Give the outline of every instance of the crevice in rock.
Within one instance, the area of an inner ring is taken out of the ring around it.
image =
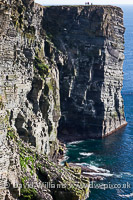
[[[42,88],[43,81],[39,78],[35,77],[34,76],[32,83],[32,87],[31,91],[27,94],[27,98],[33,105],[33,110],[36,115],[39,109],[38,96],[39,92]]]
[[[39,102],[39,107],[42,113],[44,119],[47,119],[48,115],[49,103],[48,99],[43,93],[44,92],[48,92],[46,91],[47,89],[43,91],[42,92],[42,93],[40,97]]]
[[[26,139],[28,135],[28,133],[24,126],[25,121],[24,116],[23,116],[19,113],[16,119],[15,120],[15,126],[19,135],[22,139],[26,140]]]

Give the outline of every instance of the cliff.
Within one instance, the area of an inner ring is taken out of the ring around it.
[[[60,199],[83,199],[88,196],[89,188],[89,180],[81,175],[81,170],[77,168],[61,167],[51,160],[56,160],[58,156],[63,151],[57,139],[57,129],[60,116],[60,105],[59,82],[59,72],[55,58],[57,57],[61,60],[61,53],[54,45],[42,26],[43,22],[44,8],[32,1],[5,0],[5,1],[0,2],[0,199],[3,200],[8,199],[12,200],[19,199],[41,199],[45,200]],[[80,185],[76,185],[77,180]],[[52,183],[53,186],[46,185]]]
[[[63,168],[55,162],[62,151],[62,148],[57,138],[57,132],[60,139],[71,140],[81,138],[98,137],[102,137],[122,126],[126,124],[124,114],[123,102],[121,94],[123,75],[122,66],[124,57],[123,54],[124,49],[123,45],[124,41],[123,36],[124,32],[123,21],[123,14],[120,8],[109,6],[73,6],[45,7],[35,4],[33,0],[29,1],[25,0],[5,0],[0,2],[0,200],[9,199],[13,200],[18,199],[65,199],[85,199],[89,191],[89,180],[81,175],[81,168],[72,168],[67,165]],[[65,184],[65,188],[45,188],[45,182],[51,182],[55,185],[60,184]],[[76,185],[77,181],[81,185]]]
[[[121,90],[123,85],[123,67],[124,53],[123,55],[124,47],[124,33],[125,29],[123,25],[123,13],[120,8],[111,6],[87,6],[69,7],[54,7],[46,8],[44,14],[44,22],[43,22],[45,30],[52,36],[55,44],[65,57],[65,64],[58,63],[60,78],[61,115],[59,130],[60,137],[61,139],[70,140],[88,138],[101,138],[110,134],[126,124],[125,119],[123,101],[121,94]]]

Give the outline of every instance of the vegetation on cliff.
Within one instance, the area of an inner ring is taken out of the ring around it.
[[[26,199],[28,200],[32,199],[31,200],[35,199],[36,200],[45,199],[44,196],[49,195],[55,199],[62,200],[67,200],[69,195],[69,200],[83,200],[89,193],[89,180],[81,175],[81,168],[80,170],[78,166],[77,169],[67,166],[67,165],[63,167],[51,161],[47,156],[43,154],[39,154],[36,149],[28,144],[24,143],[15,132],[12,128],[8,128],[7,138],[10,145],[10,143],[11,143],[17,147],[19,153],[20,159],[21,172],[20,176],[21,186],[22,184],[21,192],[18,198],[18,199],[22,200]]]

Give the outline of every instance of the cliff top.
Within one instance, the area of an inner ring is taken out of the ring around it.
[[[120,7],[111,5],[57,5],[45,6],[47,5],[42,6],[42,5],[36,3],[39,7],[39,5],[42,7],[47,8],[49,7],[50,8],[54,7],[52,8],[78,8],[87,9],[85,8],[90,9],[98,9],[96,8],[110,9],[118,10],[118,11],[123,13],[122,9]]]
[[[111,9],[112,10],[118,10],[118,11],[123,13],[122,9],[119,7],[111,5],[54,5],[48,6],[44,5],[44,6],[40,4],[34,2],[36,1],[32,0],[20,0],[22,1],[24,5],[28,6],[29,4],[29,6],[34,4],[35,6],[36,4],[36,7],[46,8],[50,7],[48,8],[73,8],[88,9],[96,9],[101,8],[109,10]],[[4,4],[5,3],[10,4],[10,0],[3,0],[5,1],[0,0],[0,4]],[[16,0],[12,0],[11,2],[13,5],[16,1],[17,4],[17,1]]]
[[[47,7],[97,7],[110,8],[119,8],[121,7],[110,5],[42,5],[40,6]],[[41,4],[35,3],[39,5]]]

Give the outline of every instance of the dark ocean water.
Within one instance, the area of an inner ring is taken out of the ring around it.
[[[133,153],[132,155],[133,149],[133,6],[121,6],[124,12],[124,24],[126,28],[125,37],[125,50],[124,73],[124,84],[123,88],[122,93],[124,99],[125,111],[126,119],[128,123],[127,127],[122,130],[118,133],[110,136],[102,140],[93,140],[83,141],[71,144],[71,143],[67,145],[68,149],[67,155],[67,162],[81,163],[85,165],[90,165],[95,166],[99,168],[106,169],[105,174],[107,179],[99,183],[107,184],[111,186],[117,188],[102,190],[104,189],[91,189],[90,197],[89,200],[116,200],[129,199],[129,200],[133,199],[133,187],[132,189],[133,181]],[[128,188],[122,188],[126,186]]]

